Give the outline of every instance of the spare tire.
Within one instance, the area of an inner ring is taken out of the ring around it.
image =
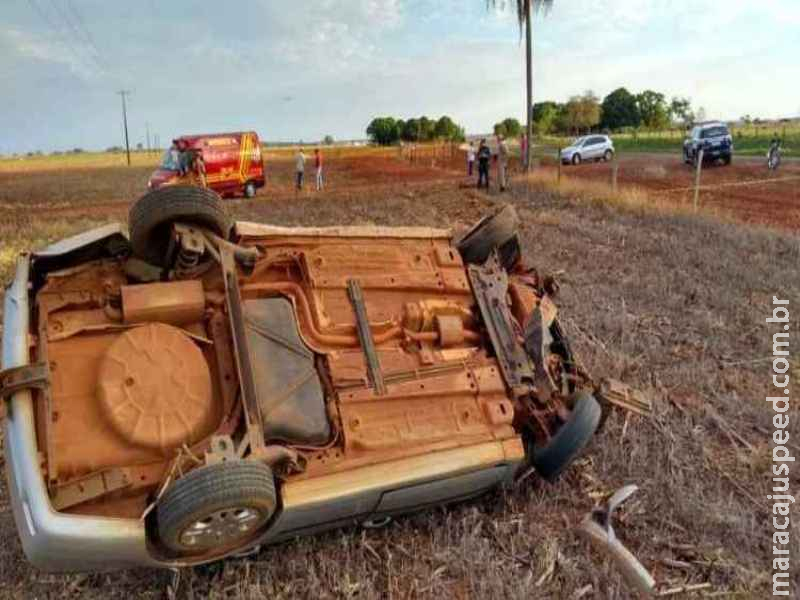
[[[160,539],[167,548],[181,555],[207,552],[220,555],[244,546],[256,537],[273,515],[277,506],[277,495],[271,468],[263,463],[246,460],[220,462],[194,469],[167,488],[157,507],[158,530]]]
[[[602,410],[599,404],[592,394],[583,390],[575,393],[573,408],[569,419],[558,430],[545,447],[534,447],[531,441],[528,446],[528,457],[536,470],[545,480],[554,481],[578,455],[588,443],[599,426]]]
[[[483,264],[495,249],[499,251],[501,262],[506,269],[510,269],[519,258],[521,253],[518,235],[519,219],[515,210],[512,205],[506,205],[494,213],[483,218],[470,229],[461,239],[456,246],[464,262],[468,264]]]
[[[179,222],[206,227],[224,238],[229,236],[233,223],[220,197],[210,189],[187,185],[164,186],[145,194],[131,208],[129,214],[129,224],[131,244],[134,255],[151,264],[163,267],[169,267],[167,253],[170,240],[172,223]]]

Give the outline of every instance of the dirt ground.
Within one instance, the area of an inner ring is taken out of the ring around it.
[[[700,206],[721,212],[743,222],[768,225],[800,231],[800,161],[785,161],[777,172],[769,172],[761,159],[734,157],[733,165],[705,164],[701,174]],[[693,203],[694,168],[681,162],[680,157],[662,154],[624,155],[619,159],[618,186],[635,186],[646,191],[650,196],[686,204]],[[611,182],[611,164],[599,162],[564,167],[561,174],[566,177]]]
[[[710,583],[709,592],[735,598],[764,598],[769,594],[771,538],[768,527],[771,414],[764,400],[770,384],[771,333],[764,324],[773,295],[795,301],[800,295],[800,238],[795,232],[723,221],[706,216],[622,209],[534,187],[528,194],[519,183],[505,196],[467,188],[456,159],[444,166],[410,165],[386,156],[329,162],[328,189],[324,193],[291,191],[289,161],[275,163],[270,184],[253,200],[235,199],[229,205],[238,218],[288,225],[374,224],[449,226],[459,232],[502,202],[512,202],[520,212],[525,259],[543,273],[559,273],[561,318],[577,352],[591,373],[619,378],[651,395],[656,410],[650,419],[614,412],[585,454],[555,486],[533,477],[510,490],[457,506],[405,518],[381,530],[344,530],[264,549],[255,556],[221,562],[183,572],[179,598],[630,598],[617,572],[574,535],[573,527],[599,496],[631,482],[642,489],[623,509],[616,531],[661,583]],[[86,171],[76,174],[0,177],[0,223],[3,246],[39,244],[96,223],[124,218],[129,204],[144,187],[148,168]],[[140,570],[88,575],[53,575],[37,572],[25,561],[17,538],[4,480],[0,488],[0,592],[1,598],[58,598],[165,597],[169,573]],[[790,415],[793,448],[799,455],[800,412],[796,407]],[[793,522],[794,557],[800,547],[800,519]],[[708,177],[735,177],[739,171],[718,168]],[[606,167],[588,164],[579,170],[588,177]],[[793,350],[793,380],[800,380],[800,362]],[[663,186],[683,185],[676,173]],[[791,333],[793,341],[800,332],[796,318]],[[792,486],[800,483],[795,468]]]

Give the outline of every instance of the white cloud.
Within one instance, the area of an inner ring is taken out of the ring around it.
[[[14,28],[8,28],[0,31],[0,38],[11,48],[11,56],[15,55],[24,59],[31,59],[42,62],[65,66],[74,74],[84,80],[91,80],[96,73],[97,67],[93,64],[89,56],[79,54],[75,49],[60,41],[51,38]]]
[[[524,53],[513,12],[487,12],[484,0],[299,0],[289,3],[261,0],[237,4],[237,19],[230,18],[231,6],[221,3],[203,3],[190,12],[173,3],[158,4],[157,13],[138,3],[108,3],[101,0],[84,0],[96,8],[83,10],[87,25],[110,64],[107,75],[94,70],[84,45],[77,57],[23,2],[9,8],[0,29],[0,74],[7,75],[10,109],[0,112],[0,130],[10,139],[34,139],[42,129],[40,146],[59,136],[75,136],[75,127],[98,139],[96,146],[110,145],[108,124],[117,119],[118,101],[109,90],[134,88],[129,115],[132,129],[146,118],[165,140],[169,133],[233,127],[257,128],[267,138],[311,138],[329,133],[339,137],[361,137],[366,123],[378,113],[402,116],[449,114],[473,131],[487,131],[498,118],[524,115]],[[687,95],[714,116],[736,117],[744,113],[769,116],[797,111],[798,61],[792,43],[800,23],[800,0],[698,0],[682,3],[671,0],[558,0],[550,14],[535,17],[534,99],[561,100],[590,88],[601,96],[622,85],[636,92],[649,87],[673,95]],[[74,101],[44,126],[20,108],[35,102],[43,115],[51,98],[72,94]],[[28,119],[25,135],[18,123]],[[712,51],[697,52],[698,43]],[[65,123],[79,123],[69,131]]]

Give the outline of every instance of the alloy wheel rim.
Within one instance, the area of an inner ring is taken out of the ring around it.
[[[207,548],[225,545],[240,539],[251,533],[265,521],[264,514],[256,508],[245,506],[226,508],[212,512],[200,519],[195,520],[182,530],[179,538],[182,545],[189,548]]]

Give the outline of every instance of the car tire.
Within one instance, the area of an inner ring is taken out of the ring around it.
[[[494,213],[478,221],[455,245],[464,262],[468,264],[483,264],[495,249],[499,251],[501,263],[506,269],[510,269],[519,258],[521,254],[518,235],[519,219],[515,209],[510,205],[506,205]]]
[[[606,150],[603,156],[603,160],[606,162],[610,162],[612,159],[614,154],[612,150],[608,149],[609,150]]]
[[[730,155],[725,155],[723,158],[723,162],[725,166],[731,165],[732,161],[732,155],[728,154]]]
[[[249,199],[255,197],[256,191],[255,184],[252,182],[248,182],[244,187],[244,196]]]
[[[220,197],[213,191],[202,187],[183,185],[161,187],[144,195],[130,208],[129,221],[130,238],[134,255],[151,264],[163,267],[169,267],[167,254],[170,240],[172,223],[179,222],[194,224],[208,228],[225,239],[229,236],[233,223]]]
[[[223,554],[242,547],[254,538],[273,515],[277,506],[277,496],[272,469],[264,463],[243,460],[218,463],[194,469],[167,488],[157,507],[158,534],[161,542],[171,551],[181,555],[204,553]]]
[[[545,447],[529,447],[528,452],[531,463],[541,477],[548,481],[554,481],[580,453],[589,442],[599,426],[602,414],[601,406],[591,393],[584,391],[579,391],[574,394],[574,402],[570,417],[558,430]]]
[[[581,154],[575,153],[577,154],[574,154],[571,161],[573,165],[577,166],[577,165],[581,164],[582,159],[580,155]]]

